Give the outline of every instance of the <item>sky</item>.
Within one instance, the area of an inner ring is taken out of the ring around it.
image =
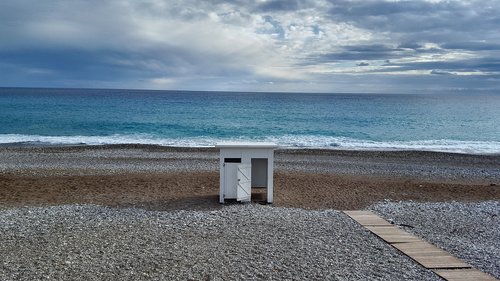
[[[429,0],[425,1],[269,0],[235,0],[229,1],[207,0],[121,0],[117,1],[85,0],[76,1],[48,0],[41,1],[19,0],[0,0],[0,87],[126,88],[141,89],[239,91],[394,93],[471,92],[500,92],[500,0],[460,1]]]

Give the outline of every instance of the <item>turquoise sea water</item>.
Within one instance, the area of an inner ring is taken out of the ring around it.
[[[0,88],[0,143],[103,144],[128,143],[139,143],[178,146],[211,146],[221,140],[257,140],[274,141],[284,147],[381,150],[423,150],[480,153],[500,153],[500,94],[438,95],[329,94],[279,93],[184,92],[180,91],[110,90],[86,89],[44,89]]]

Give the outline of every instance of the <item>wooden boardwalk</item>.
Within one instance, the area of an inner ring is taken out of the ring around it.
[[[467,280],[476,281],[482,281],[499,280],[488,274],[473,268],[468,264],[457,258],[451,255],[447,252],[401,229],[370,211],[344,211],[344,213],[382,239],[394,247],[426,268],[433,271],[438,275],[446,280],[453,281],[463,281]]]

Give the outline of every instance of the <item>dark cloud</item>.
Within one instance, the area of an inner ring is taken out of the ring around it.
[[[369,66],[370,64],[366,62],[360,62],[362,63],[358,63],[355,65],[360,66]]]
[[[399,49],[412,49],[416,50],[421,48],[423,47],[420,43],[414,42],[402,42],[404,43],[400,43],[398,46]]]
[[[314,6],[314,1],[298,0],[270,0],[261,2],[255,7],[255,11],[266,12],[289,11],[296,11],[308,7]]]
[[[380,44],[376,44],[372,45],[363,45],[343,46],[341,51],[334,52],[326,54],[322,54],[318,56],[310,58],[311,63],[319,63],[340,61],[351,60],[355,61],[364,60],[383,60],[399,58],[403,56],[403,49],[399,48],[393,48]]]
[[[397,68],[390,68],[385,71],[389,71],[418,70],[431,70],[440,71],[440,70],[448,72],[450,71],[469,72],[476,72],[480,71],[488,73],[489,72],[499,72],[500,68],[500,59],[494,58],[470,58],[472,59],[467,59],[452,61],[443,61],[405,62],[395,63],[393,62],[384,64],[387,66],[392,66]]]
[[[277,0],[272,0],[274,1],[266,1],[261,4],[256,9],[264,12],[279,11],[284,11],[297,10],[300,6],[300,1]]]
[[[500,42],[497,43],[485,42],[469,41],[461,42],[457,41],[459,42],[446,42],[442,44],[441,45],[442,48],[449,49],[467,50],[474,51],[500,51]]]
[[[363,17],[385,16],[389,15],[409,13],[411,10],[413,14],[421,14],[430,10],[430,7],[435,5],[421,1],[396,1],[398,2],[370,1],[357,0],[353,1],[335,1],[330,11],[330,13],[344,17],[352,16]]]
[[[446,50],[434,48],[425,48],[421,45],[416,43],[405,43],[395,47],[381,44],[363,45],[356,45],[342,46],[339,51],[315,56],[310,58],[311,63],[319,63],[341,61],[375,60],[382,60],[384,61],[405,58],[417,57],[418,55],[427,53],[436,54],[444,54]]]
[[[427,31],[430,29],[447,27],[447,28],[459,26],[457,18],[464,19],[470,10],[459,1],[449,2],[441,2],[435,3],[423,1],[399,1],[395,2],[375,1],[359,1],[340,1],[335,3],[329,12],[334,17],[343,19],[363,28],[390,31]]]
[[[429,73],[431,74],[438,75],[453,75],[453,73],[447,71],[439,70],[433,70]]]
[[[329,12],[330,18],[350,23],[358,27],[380,33],[390,34],[391,38],[398,41],[404,45],[408,42],[432,42],[440,44],[455,41],[458,37],[464,42],[487,40],[494,40],[497,44],[499,39],[492,30],[497,30],[500,23],[500,6],[498,1],[489,0],[485,1],[442,1],[438,2],[416,1],[400,1],[394,2],[353,0],[355,1],[335,1]]]
[[[111,59],[123,58],[123,54],[112,52],[97,51],[93,52],[78,50],[72,50],[62,49],[60,50],[41,50],[9,52],[0,52],[3,63],[10,65],[15,65],[20,68],[25,70],[36,69],[41,69],[45,70],[52,75],[57,75],[58,79],[69,80],[87,79],[92,80],[108,80],[117,77],[126,78],[143,76],[152,75],[151,71],[144,68],[132,67],[113,63]],[[130,54],[125,55],[130,56]]]

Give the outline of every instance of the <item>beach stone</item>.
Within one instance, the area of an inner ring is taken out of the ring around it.
[[[121,209],[90,205],[69,205],[49,207],[30,207],[0,210],[0,280],[29,280],[49,278],[53,280],[87,280],[91,279],[122,280],[126,279],[145,280],[364,280],[440,280],[435,274],[421,267],[364,229],[339,211],[329,210],[317,211],[266,206],[257,204],[236,204],[214,211],[194,211],[158,212],[132,208]]]

